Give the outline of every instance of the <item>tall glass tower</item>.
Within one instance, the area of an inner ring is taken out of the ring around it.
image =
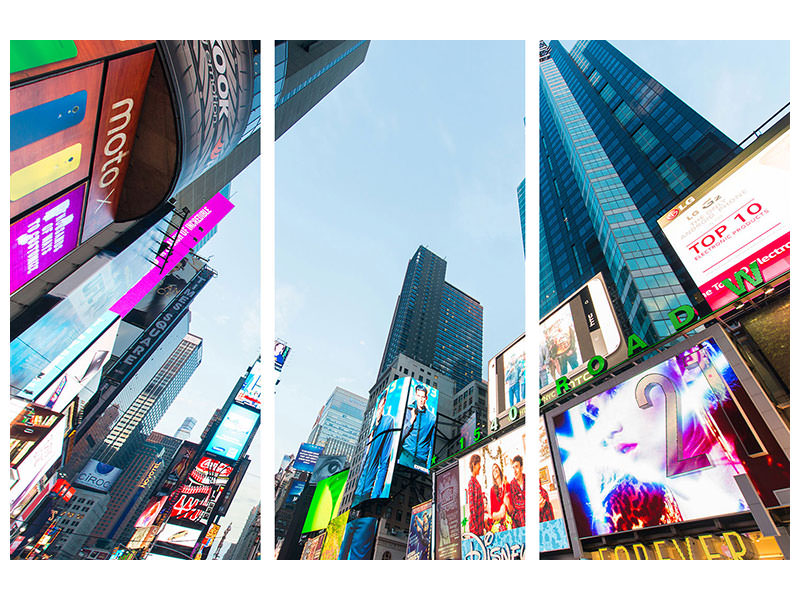
[[[603,272],[618,314],[627,316],[625,327],[650,343],[672,331],[667,313],[681,304],[701,304],[702,297],[658,227],[657,219],[740,150],[735,143],[606,41],[579,41],[569,53],[557,40],[540,46],[540,309],[544,316],[598,272]]]
[[[400,353],[420,362],[453,379],[458,390],[472,381],[481,379],[483,307],[478,301],[445,281],[446,261],[421,245],[409,261],[401,292],[398,298],[378,375],[384,372]]]

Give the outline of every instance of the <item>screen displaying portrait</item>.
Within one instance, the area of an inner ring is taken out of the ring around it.
[[[518,427],[512,431],[499,437],[459,458],[459,470],[462,535],[462,558],[466,560],[515,559],[524,558],[525,542],[525,455],[526,435],[524,427]]]
[[[688,521],[750,510],[734,478],[746,473],[766,506],[778,505],[773,491],[789,487],[788,460],[760,415],[772,406],[763,395],[756,406],[750,393],[741,380],[747,369],[719,329],[720,336],[699,335],[647,362],[639,374],[590,397],[579,397],[574,405],[553,416],[555,442],[579,536],[588,537]]]
[[[539,553],[570,548],[563,511],[559,494],[556,483],[555,474],[544,418],[539,416],[539,474],[540,482],[539,505]]]
[[[429,474],[433,454],[439,394],[438,390],[415,379],[411,378],[405,406],[402,434],[400,438],[400,444],[398,464]]]
[[[372,560],[377,532],[378,520],[374,517],[362,517],[353,520],[347,523],[341,545],[338,560]]]

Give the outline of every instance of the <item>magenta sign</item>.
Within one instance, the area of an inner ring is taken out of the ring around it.
[[[154,267],[121,298],[110,308],[111,311],[123,317],[135,307],[138,302],[158,284],[189,252],[196,245],[234,208],[233,204],[221,194],[217,193],[202,207],[185,221],[184,225],[177,233],[177,237],[172,253],[164,264],[166,249],[155,259],[162,267]],[[172,234],[171,239],[176,235]]]
[[[12,294],[28,282],[57,262],[77,247],[83,202],[86,185],[84,184],[10,225],[10,277]]]

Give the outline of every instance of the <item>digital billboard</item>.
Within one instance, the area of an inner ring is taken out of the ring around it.
[[[570,545],[566,529],[566,523],[555,477],[555,473],[544,417],[539,416],[539,480],[540,484],[539,507],[539,553],[568,549]]]
[[[338,560],[372,560],[377,532],[378,519],[374,517],[360,517],[348,522],[346,526],[340,548]]]
[[[151,498],[144,510],[140,515],[134,525],[135,528],[148,528],[152,526],[163,508],[168,498],[167,496],[160,496]]]
[[[328,455],[322,454],[318,458],[310,479],[308,483],[315,484],[321,480],[331,476],[347,468],[347,455]]]
[[[569,498],[579,538],[602,535],[741,512],[750,510],[734,478],[746,473],[767,508],[780,504],[774,492],[789,487],[789,462],[782,446],[788,449],[788,431],[720,328],[716,325],[640,365],[622,383],[608,383],[547,415],[560,468],[558,476],[565,498]]]
[[[233,469],[232,465],[205,454],[189,474],[188,478],[191,483],[199,485],[216,485],[223,486],[227,484]]]
[[[287,493],[286,501],[285,502],[285,506],[289,506],[295,504],[299,498],[306,485],[306,482],[297,480],[294,480],[291,484]]]
[[[376,498],[388,498],[400,439],[401,430],[411,378],[406,377],[392,381],[389,385],[377,398],[369,422],[371,423],[368,440],[365,446],[361,462],[361,469],[351,506],[356,506],[363,501]]]
[[[167,523],[157,537],[156,541],[174,545],[192,550],[198,541],[203,529],[196,529],[173,524]]]
[[[293,462],[293,466],[294,470],[312,473],[319,457],[324,449],[322,446],[306,443],[302,443]]]
[[[790,191],[790,145],[789,114],[783,119],[758,138],[705,183],[658,220],[659,225],[711,308],[715,310],[736,299],[739,295],[723,283],[726,279],[744,292],[742,273],[752,281],[756,278],[751,265],[756,264],[764,281],[768,281],[788,271],[790,266],[789,221]]]
[[[320,560],[320,558],[326,533],[323,530],[323,532],[307,540],[303,549],[300,560]]]
[[[460,457],[458,461],[459,469],[462,535],[461,550],[463,560],[522,559],[525,553],[525,482],[524,461],[526,446],[525,427],[519,427]]]
[[[431,546],[433,526],[433,501],[429,500],[413,507],[411,511],[411,518],[407,543],[406,556],[406,560],[431,560]]]
[[[627,348],[622,342],[621,329],[612,306],[602,275],[598,274],[591,279],[574,294],[540,321],[539,368],[539,391],[541,402],[545,403],[557,398],[556,380],[566,376],[570,381],[570,388],[577,386],[590,377],[586,369],[588,361],[596,355],[605,357],[611,367],[627,358]]]
[[[246,377],[241,389],[237,393],[235,397],[235,401],[240,403],[260,410],[261,404],[261,361],[259,357],[253,365]]]
[[[116,480],[122,472],[121,468],[114,467],[91,458],[79,474],[78,474],[73,483],[82,487],[105,493],[108,493]]]
[[[177,500],[171,507],[168,524],[201,528],[207,523],[208,517],[219,497],[223,485],[198,485],[184,484],[178,488]]]
[[[303,527],[302,533],[321,530],[326,528],[333,516],[338,513],[345,485],[350,471],[346,470],[320,481],[316,486]]]
[[[291,348],[284,343],[280,341],[276,340],[274,346],[274,367],[276,371],[281,372]]]
[[[526,369],[525,334],[521,335],[517,340],[489,361],[488,368],[487,397],[489,423],[506,415],[511,407],[524,405],[526,397]],[[472,430],[465,439],[472,439]]]
[[[349,511],[331,519],[326,530],[325,540],[320,557],[321,560],[338,560],[339,553],[349,515]]]
[[[10,232],[10,293],[12,294],[25,284],[53,265],[77,247],[86,184],[83,184],[59,197],[12,224]]]
[[[439,396],[438,389],[411,378],[405,406],[404,417],[397,464],[429,474],[433,454]]]
[[[236,404],[231,405],[207,447],[207,452],[235,461],[239,459],[240,455],[259,419],[259,413],[253,411]]]
[[[435,518],[435,560],[459,560],[461,556],[461,523],[459,473],[458,463],[435,472],[434,482]]]

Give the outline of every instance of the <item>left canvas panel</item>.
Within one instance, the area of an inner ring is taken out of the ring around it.
[[[260,40],[134,41],[14,40],[10,41],[10,559],[15,560],[195,560],[260,559],[260,450],[261,398],[260,314]]]

